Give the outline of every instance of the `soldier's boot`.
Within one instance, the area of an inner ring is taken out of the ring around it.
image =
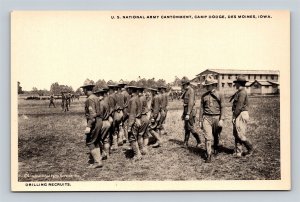
[[[199,134],[196,132],[192,132],[192,134],[196,140],[197,144],[196,145],[197,148],[199,148],[201,144],[201,140]]]
[[[100,149],[101,148],[97,147],[92,149],[91,150],[90,152],[94,160],[94,163],[89,165],[88,168],[99,168],[103,167],[103,164],[101,158],[101,154]]]
[[[138,144],[136,141],[132,141],[131,143],[130,141],[130,144],[134,153],[133,161],[134,160],[141,160],[142,158],[141,152],[140,152]]]
[[[103,147],[102,160],[104,160],[108,159],[110,154],[109,153],[110,146],[109,143],[104,143]]]
[[[249,140],[245,140],[247,141],[243,141],[243,143],[247,149],[247,153],[246,151],[245,156],[251,156],[253,153],[253,147]]]
[[[116,150],[118,149],[118,141],[117,134],[114,134],[112,138],[112,143],[111,150],[115,151]]]
[[[216,157],[218,155],[219,151],[219,135],[215,135],[214,140],[214,146],[213,144],[214,151],[213,153]]]
[[[156,139],[156,143],[151,146],[154,148],[156,148],[161,146],[161,139],[159,135],[156,131],[153,130],[151,133],[152,136]]]
[[[211,152],[212,154],[211,147],[212,145],[210,141],[206,141],[206,145],[207,155],[207,159],[206,157],[205,163],[211,163],[212,157]]]
[[[146,149],[144,145],[144,141],[143,137],[139,136],[141,137],[138,137],[138,143],[139,149],[142,155],[146,155],[147,153]]]
[[[185,132],[184,145],[184,147],[188,147],[188,143],[190,135],[190,132]]]

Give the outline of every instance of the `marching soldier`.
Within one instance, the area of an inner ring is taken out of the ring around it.
[[[166,87],[164,86],[160,86],[158,90],[161,92],[161,107],[160,114],[161,112],[161,117],[159,125],[161,135],[165,135],[166,133],[165,129],[164,128],[164,124],[166,119],[167,113],[168,98],[168,94],[166,92]]]
[[[140,100],[141,106],[140,113],[141,125],[141,132],[142,130],[144,134],[140,134],[138,137],[138,144],[142,155],[146,155],[148,152],[147,148],[148,146],[149,140],[148,131],[149,121],[148,114],[149,110],[147,102],[147,99],[143,92],[144,90],[144,88],[143,87],[139,87],[138,90],[138,95]]]
[[[184,90],[184,92],[182,96],[183,100],[183,107],[184,107],[183,111],[182,120],[184,120],[184,125],[185,133],[184,144],[187,148],[190,135],[191,132],[193,136],[194,136],[197,142],[196,148],[197,147],[199,147],[201,142],[199,135],[195,130],[194,126],[195,122],[196,110],[194,109],[195,101],[195,94],[194,89],[190,86],[190,82],[188,78],[187,77],[183,77],[181,81],[182,87]]]
[[[161,100],[158,94],[157,93],[157,89],[152,88],[148,88],[148,90],[150,90],[152,94],[151,107],[151,111],[149,128],[148,130],[151,135],[156,139],[156,143],[152,146],[155,147],[160,147],[162,142],[159,134],[159,129],[158,127],[161,116],[160,113]]]
[[[134,153],[134,160],[139,160],[142,158],[140,148],[144,146],[139,144],[138,140],[143,136],[147,129],[142,119],[141,118],[141,104],[140,100],[138,96],[138,87],[134,86],[128,86],[129,93],[133,97],[129,100],[128,109],[129,114],[128,123],[128,135],[129,141]]]
[[[232,97],[230,101],[234,100],[233,101],[232,111],[233,113],[232,119],[233,127],[233,135],[235,138],[235,156],[237,157],[241,157],[242,155],[242,145],[244,145],[248,151],[244,154],[247,155],[252,155],[253,151],[253,147],[250,141],[247,139],[246,134],[247,128],[247,124],[249,120],[249,116],[248,112],[249,102],[247,93],[245,89],[245,85],[247,81],[244,75],[239,75],[237,79],[234,82],[236,86],[237,91]]]
[[[105,95],[107,91],[104,89],[100,88],[96,90],[94,94],[98,97],[97,110],[96,116],[98,122],[102,121],[102,126],[103,127],[99,128],[100,138],[102,147],[102,159],[105,160],[109,157],[110,151],[109,152],[110,147],[109,140],[109,132],[111,125],[109,121],[109,118],[110,114],[108,100],[103,96]]]
[[[54,101],[55,97],[54,99],[54,95],[50,95],[50,98],[49,109],[51,105],[53,105],[55,109],[56,107]]]
[[[85,102],[85,114],[87,121],[86,129],[85,130],[86,140],[86,144],[88,147],[90,151],[90,153],[93,159],[93,164],[88,165],[88,168],[99,168],[103,167],[101,156],[100,145],[100,141],[99,132],[102,127],[102,123],[103,124],[101,119],[97,119],[98,97],[92,93],[92,90],[95,85],[89,80],[87,79],[81,87],[87,97],[87,99]]]
[[[200,105],[200,109],[199,124],[201,129],[202,127],[204,134],[206,148],[207,154],[206,164],[211,162],[212,148],[212,140],[214,143],[214,154],[217,155],[218,151],[219,137],[222,130],[223,124],[225,117],[225,110],[224,97],[223,93],[217,90],[218,81],[214,79],[213,75],[207,74],[205,81],[201,84],[206,87],[207,92],[202,95]]]

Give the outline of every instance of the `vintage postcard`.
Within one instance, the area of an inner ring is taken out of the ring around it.
[[[170,11],[12,11],[11,16],[11,191],[165,191],[238,190],[291,190],[290,153],[290,12],[283,10],[212,10]]]

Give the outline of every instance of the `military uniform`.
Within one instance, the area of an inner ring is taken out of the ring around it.
[[[155,147],[157,147],[161,145],[161,139],[159,133],[159,128],[158,128],[160,121],[161,117],[160,113],[161,107],[161,100],[159,95],[157,94],[153,95],[152,96],[151,104],[151,108],[150,123],[148,129],[149,133],[156,139],[156,143],[152,146]],[[155,89],[150,89],[153,91],[155,91]]]
[[[200,107],[200,120],[202,121],[203,125],[204,136],[206,144],[207,154],[211,155],[212,151],[211,153],[212,142],[214,142],[214,151],[216,155],[218,151],[219,137],[222,130],[222,127],[219,126],[219,121],[225,119],[225,110],[224,97],[223,93],[218,91],[215,89],[211,90],[213,91],[209,91],[203,94],[201,98]]]
[[[253,147],[249,140],[247,139],[246,135],[247,125],[249,120],[249,116],[248,112],[249,102],[247,93],[245,89],[245,87],[240,87],[233,97],[233,104],[232,108],[233,116],[233,135],[235,139],[235,152],[238,157],[242,156],[242,145],[243,145],[248,149],[248,153],[246,154],[252,153],[253,149]]]
[[[195,129],[195,122],[196,110],[194,109],[195,101],[195,93],[193,88],[189,86],[188,86],[184,93],[182,97],[183,99],[183,113],[182,118],[184,121],[185,137],[184,142],[187,147],[188,144],[188,142],[189,138],[191,132],[193,136],[194,136],[197,142],[197,145],[201,143],[199,136]],[[187,120],[186,118],[188,114],[189,119]]]
[[[161,117],[159,125],[160,131],[161,129],[161,131],[162,136],[165,132],[166,133],[164,129],[164,125],[167,115],[168,110],[167,112],[168,98],[168,94],[166,93],[162,93],[161,96],[161,107],[160,111]]]
[[[124,103],[123,114],[122,123],[124,131],[124,137],[123,141],[126,142],[124,141],[128,140],[128,134],[127,130],[128,126],[128,104],[131,97],[126,90],[124,90],[120,93],[122,93],[124,97]]]
[[[141,95],[140,97],[139,95],[141,111],[140,115],[142,132],[144,129],[145,131],[143,135],[138,137],[138,142],[140,149],[143,155],[147,153],[147,147],[149,140],[148,129],[147,131],[150,122],[148,116],[149,109],[148,106],[147,99],[145,95]]]

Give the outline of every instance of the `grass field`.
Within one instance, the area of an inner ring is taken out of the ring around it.
[[[232,155],[234,147],[234,140],[232,135],[231,112],[231,103],[227,102],[225,125],[220,139],[221,153],[209,164],[204,163],[205,159],[205,148],[203,143],[201,148],[195,148],[195,140],[191,135],[189,148],[182,147],[183,137],[183,122],[181,121],[182,105],[180,101],[171,102],[165,127],[169,135],[163,137],[164,142],[161,148],[149,148],[149,154],[140,161],[132,161],[130,157],[130,151],[122,150],[112,154],[110,159],[106,160],[102,169],[86,169],[88,158],[88,150],[86,146],[83,133],[86,121],[83,112],[84,99],[73,102],[69,113],[62,113],[58,102],[56,108],[48,108],[49,101],[32,101],[19,99],[18,113],[19,129],[18,139],[19,181],[85,181],[138,180],[262,180],[280,179],[280,126],[279,97],[261,97],[259,98],[250,98],[250,120],[248,130],[248,137],[252,142],[255,148],[255,152],[252,157],[234,158]],[[202,135],[201,141],[204,142]]]

